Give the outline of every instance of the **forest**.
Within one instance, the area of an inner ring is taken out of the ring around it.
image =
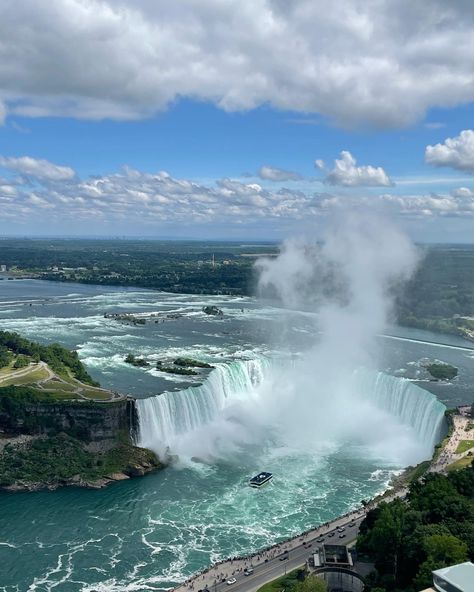
[[[357,546],[358,555],[367,558],[375,563],[376,573],[368,580],[368,590],[372,592],[416,592],[432,585],[432,570],[474,559],[474,465],[467,468],[445,475],[439,474],[428,474],[423,479],[412,483],[406,500],[397,499],[389,503],[382,503],[375,509],[369,511],[360,528]]]
[[[124,286],[134,286],[173,292],[190,293],[251,295],[256,293],[257,275],[254,264],[258,257],[264,255],[275,256],[280,250],[276,243],[257,243],[147,240],[85,239],[1,239],[0,244],[0,264],[6,265],[8,271],[0,277],[33,277],[57,281]],[[395,299],[393,321],[403,325],[474,338],[474,245],[418,245],[419,263],[415,273],[407,284],[391,286]]]

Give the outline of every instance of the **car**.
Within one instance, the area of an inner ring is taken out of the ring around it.
[[[233,578],[228,579],[226,583],[228,584],[226,585],[231,585],[235,583],[236,583],[236,578],[232,577]]]
[[[306,549],[311,547],[313,545],[311,544],[313,543],[309,542],[304,544],[304,548],[306,548]]]
[[[340,533],[344,531],[346,529],[343,527],[339,527],[338,529],[338,533],[339,531]]]
[[[355,524],[356,523],[352,522],[347,526],[352,527],[356,526],[355,525]]]
[[[334,532],[330,532],[328,535],[328,537],[333,537],[335,533]]]
[[[317,539],[317,542],[320,543],[324,542],[325,539],[322,537],[321,537]]]
[[[282,561],[287,560],[289,557],[288,552],[286,552],[278,558],[280,559],[278,560]]]
[[[255,570],[251,567],[244,569],[244,575],[246,576],[251,575],[254,571]]]
[[[339,538],[344,538],[345,536],[342,532],[340,535],[339,533]]]

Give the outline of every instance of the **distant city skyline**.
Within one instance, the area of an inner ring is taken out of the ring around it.
[[[300,233],[321,237],[329,219],[356,211],[391,217],[417,242],[473,242],[474,210],[474,48],[472,41],[474,7],[471,3],[430,0],[422,4],[381,0],[374,3],[340,1],[332,3],[303,0],[287,3],[274,0],[227,2],[181,0],[173,3],[138,0],[132,4],[119,0],[51,0],[48,4],[31,1],[2,4],[0,14],[0,236],[136,236],[196,239],[277,240]]]

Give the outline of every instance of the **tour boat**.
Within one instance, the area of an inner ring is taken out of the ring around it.
[[[250,486],[255,488],[259,488],[265,485],[271,481],[273,477],[273,474],[269,472],[262,472],[250,479],[249,484]]]

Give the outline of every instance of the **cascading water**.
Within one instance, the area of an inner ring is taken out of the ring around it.
[[[261,402],[267,396],[264,404],[274,406],[278,404],[275,400],[274,390],[270,387],[270,398],[264,390],[265,383],[271,383],[272,376],[281,368],[281,364],[263,357],[253,360],[232,362],[220,365],[213,371],[202,385],[175,392],[167,392],[160,395],[137,401],[139,420],[139,445],[153,449],[162,455],[166,450],[172,453],[180,452],[182,442],[193,433],[197,451],[203,438],[215,428],[215,423],[227,413],[227,424],[232,424],[232,409],[245,407],[252,415],[252,419],[259,414],[265,414],[265,405]],[[350,381],[351,401],[364,401],[411,430],[423,450],[425,457],[429,456],[439,437],[445,409],[435,396],[405,379],[392,377],[381,372],[360,369],[353,373]],[[229,434],[220,433],[224,440]],[[327,418],[327,422],[333,422],[335,418]],[[193,449],[193,442],[188,448]],[[218,429],[223,430],[221,423]]]
[[[398,418],[402,424],[412,427],[420,440],[426,447],[428,451],[431,451],[439,439],[446,407],[431,393],[414,384],[407,379],[394,377],[381,372],[376,372],[364,370],[359,370],[354,373],[356,392],[362,397],[366,397],[379,408]]]
[[[169,450],[177,439],[212,422],[227,405],[240,399],[249,400],[255,393],[255,388],[263,382],[265,374],[270,365],[269,359],[262,358],[253,360],[238,361],[218,365],[209,375],[202,385],[175,392],[167,392],[153,397],[136,400],[139,418],[139,445],[161,452]]]

